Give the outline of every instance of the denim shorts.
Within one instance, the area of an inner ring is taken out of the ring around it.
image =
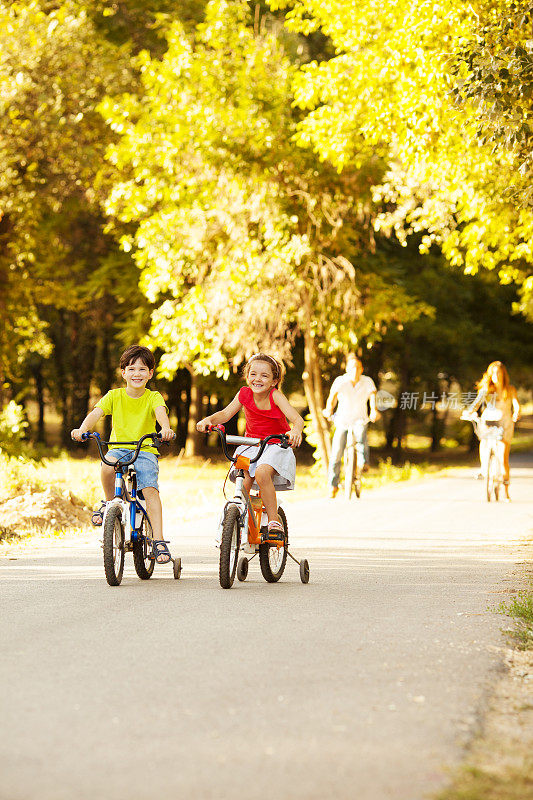
[[[158,490],[158,473],[159,469],[157,456],[154,453],[141,451],[134,464],[137,476],[137,483],[138,489],[143,489],[147,487],[152,487]],[[132,450],[120,448],[108,450],[107,455],[119,460],[122,456],[131,456]]]

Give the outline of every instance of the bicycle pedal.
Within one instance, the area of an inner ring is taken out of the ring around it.
[[[267,531],[261,535],[261,543],[276,543],[284,541],[284,534],[281,532]]]

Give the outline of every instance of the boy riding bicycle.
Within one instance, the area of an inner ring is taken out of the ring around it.
[[[148,348],[133,344],[120,357],[121,374],[126,384],[125,388],[111,390],[97,402],[94,408],[85,418],[79,428],[72,431],[71,435],[74,440],[81,441],[84,433],[92,431],[102,416],[110,414],[112,418],[111,442],[118,442],[138,440],[145,434],[154,432],[156,421],[161,425],[160,435],[163,441],[170,441],[175,435],[170,426],[167,407],[161,394],[146,388],[146,384],[152,378],[155,367],[155,358]],[[163,539],[162,528],[162,509],[158,487],[158,450],[147,440],[142,447],[135,465],[137,474],[137,484],[144,496],[154,536],[153,544],[157,563],[164,564],[171,560],[171,555]],[[114,498],[114,468],[102,463],[101,468],[101,477],[105,500],[93,515],[93,524],[102,525],[106,504]],[[109,450],[107,456],[109,460],[114,462],[136,450],[133,444]]]

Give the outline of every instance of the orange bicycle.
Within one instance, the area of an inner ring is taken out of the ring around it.
[[[289,552],[288,529],[286,515],[282,508],[278,506],[278,514],[284,532],[268,531],[265,511],[260,493],[250,494],[244,489],[245,472],[251,464],[258,461],[269,441],[274,440],[285,448],[290,446],[288,436],[277,434],[268,436],[264,439],[227,435],[223,425],[209,426],[208,431],[218,433],[226,458],[233,463],[236,471],[236,487],[235,496],[225,504],[222,517],[219,570],[220,586],[227,589],[232,587],[236,574],[239,581],[244,581],[248,574],[249,563],[258,553],[262,575],[267,582],[274,583],[280,579],[284,571],[288,556],[298,565],[302,583],[307,584],[309,580],[309,565],[306,559],[299,561]],[[234,457],[228,452],[227,445],[239,445],[260,446],[257,455],[252,459],[240,454]],[[238,559],[242,530],[247,533],[246,539],[243,543],[243,550],[252,557]]]

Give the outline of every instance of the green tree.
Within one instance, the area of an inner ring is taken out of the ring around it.
[[[4,188],[0,201],[0,273],[3,277],[3,328],[0,335],[1,363],[14,392],[33,375],[41,408],[39,434],[43,435],[43,386],[46,382],[62,415],[62,441],[67,445],[72,424],[86,413],[91,381],[98,373],[106,389],[110,371],[103,363],[122,323],[126,331],[140,315],[131,309],[148,307],[138,288],[138,271],[133,261],[120,251],[113,236],[102,231],[106,221],[99,206],[105,193],[104,151],[112,136],[95,107],[105,94],[124,90],[136,82],[126,49],[119,49],[99,37],[80,3],[60,3],[19,2],[0,7],[0,178]]]
[[[305,114],[299,125],[298,141],[342,169],[361,162],[368,153],[379,153],[390,168],[376,194],[395,207],[387,221],[410,232],[423,233],[422,252],[427,252],[433,243],[440,245],[449,261],[472,273],[481,267],[497,270],[502,282],[516,281],[522,288],[522,312],[531,315],[533,242],[533,216],[530,209],[514,202],[510,193],[529,192],[519,174],[520,143],[528,148],[530,104],[530,60],[528,28],[519,26],[529,18],[529,4],[487,0],[466,4],[461,0],[429,2],[363,0],[355,5],[348,3],[321,4],[316,0],[270,0],[271,8],[287,10],[286,21],[291,30],[303,33],[320,30],[330,38],[336,54],[332,59],[303,65],[293,81],[296,101]],[[510,147],[500,147],[481,135],[489,123],[501,130]],[[455,105],[452,90],[455,86],[463,102]],[[520,117],[520,132],[510,130]],[[505,8],[514,8],[511,17],[505,17]],[[497,93],[491,107],[489,93]],[[495,74],[496,59],[503,59]]]
[[[168,49],[161,61],[140,53],[143,95],[104,101],[101,112],[121,138],[107,153],[122,178],[115,185],[107,205],[108,212],[126,224],[137,223],[135,235],[122,238],[123,248],[131,250],[142,272],[141,285],[150,301],[159,304],[152,316],[151,341],[164,349],[162,372],[170,375],[186,363],[194,373],[228,375],[231,360],[239,362],[261,347],[288,359],[296,336],[303,338],[305,355],[304,387],[324,451],[329,443],[320,411],[323,405],[321,356],[358,345],[360,338],[378,339],[382,325],[412,319],[424,308],[396,285],[384,259],[375,250],[372,223],[374,211],[370,189],[382,172],[380,161],[374,157],[342,175],[293,142],[297,124],[291,109],[291,85],[295,71],[273,34],[254,35],[247,3],[210,2],[193,46],[178,23],[170,27]]]

